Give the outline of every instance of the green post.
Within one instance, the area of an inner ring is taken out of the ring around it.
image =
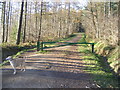
[[[94,42],[92,45],[92,53],[94,53]]]
[[[86,38],[86,35],[84,33],[84,38]]]
[[[38,41],[37,44],[37,51],[41,50],[40,49],[40,41]]]
[[[43,42],[41,42],[41,51],[43,51]]]

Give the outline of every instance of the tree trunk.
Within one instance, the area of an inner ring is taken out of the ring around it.
[[[70,1],[68,4],[68,14],[67,27],[66,36],[68,36],[70,31]]]
[[[118,45],[120,45],[120,37],[119,39],[120,35],[119,33],[120,31],[120,1],[119,1],[118,14]]]
[[[10,9],[10,26],[12,26],[12,4],[11,2]]]
[[[60,19],[59,18],[60,22],[59,28],[60,26],[58,33],[59,39],[61,36],[62,25],[61,21],[62,23],[61,16]]]
[[[30,36],[31,32],[31,13],[32,7],[31,9],[32,3],[31,1],[30,3],[29,9],[30,11],[30,17],[29,26],[28,37],[28,41],[31,41],[31,34]]]
[[[106,18],[108,16],[107,13],[107,2],[105,2],[104,5],[104,17]]]
[[[8,36],[9,28],[9,18],[10,14],[9,16],[10,12],[10,1],[9,4],[9,11],[7,13],[7,19],[6,24],[7,22],[7,26],[6,29],[7,27],[6,32],[6,38],[5,42],[9,41],[8,40],[8,38],[9,34]]]
[[[41,37],[42,25],[42,12],[43,2],[41,2],[41,6],[40,19],[40,27],[38,37],[38,42],[40,42]],[[40,48],[37,48],[37,50],[38,52]]]
[[[26,26],[27,22],[26,24],[27,11],[27,0],[26,0],[25,9],[25,22],[23,34],[23,43],[25,43],[26,39]]]
[[[93,13],[92,2],[91,5],[91,10],[92,16],[92,20],[95,30],[96,35],[92,37],[94,38],[98,38],[98,35],[96,34],[98,34],[97,31],[98,31],[97,28],[95,20],[94,11]]]
[[[61,15],[58,17],[59,19],[58,18],[59,22],[59,26],[58,37],[60,38],[61,37],[62,25],[62,20],[60,19],[62,19]],[[60,13],[61,12],[62,15],[62,9],[61,11],[62,6],[62,3],[60,3],[59,8],[60,11],[61,9]]]
[[[36,21],[35,25],[36,31],[36,39],[38,35],[38,34],[37,30],[38,32],[37,27],[38,22],[37,24],[38,21],[37,12],[37,2],[36,2],[35,6],[35,10],[36,18],[35,16]]]
[[[5,40],[5,13],[6,9],[5,11],[6,3],[7,2],[3,2],[3,11],[2,9],[3,13],[3,17],[2,15],[3,19],[3,33],[2,40],[2,44]]]
[[[19,22],[19,26],[18,31],[17,40],[16,44],[19,45],[20,43],[20,39],[22,26],[22,21],[23,13],[24,1],[25,0],[22,0],[21,9],[20,18]]]

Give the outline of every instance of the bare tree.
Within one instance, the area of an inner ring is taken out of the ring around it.
[[[40,5],[42,4],[38,2],[32,3],[27,1],[26,4],[24,1],[24,6],[25,12],[21,11],[20,10],[20,15],[19,20],[17,20],[19,15],[18,12],[20,7],[22,9],[22,3],[20,3],[21,5],[19,8],[15,8],[17,7],[13,5],[15,4],[11,2],[10,8],[11,8],[9,13],[9,17],[8,16],[8,12],[6,16],[6,13],[4,18],[2,15],[2,24],[5,26],[1,26],[5,28],[4,32],[2,33],[4,37],[4,43],[6,39],[8,39],[13,42],[16,41],[16,44],[20,43],[21,41],[24,43],[28,41],[31,41],[36,40],[36,36],[37,37],[37,41],[44,40],[48,41],[52,41],[65,37],[69,36],[67,35],[72,33],[70,32],[73,32],[74,27],[76,27],[75,23],[73,21],[76,17],[74,16],[76,12],[77,13],[73,8],[72,10],[72,4],[67,3],[66,6],[66,8],[63,7],[64,3],[63,2],[61,6],[60,4],[62,3],[57,3],[57,2],[54,4],[46,2],[42,3],[43,6]],[[6,12],[9,10],[7,7],[5,12]],[[3,24],[3,21],[5,21],[5,24]],[[4,9],[3,11],[3,16],[4,14]],[[23,20],[25,22],[22,24]],[[17,41],[16,39],[15,35],[16,37],[17,35]],[[17,27],[17,23],[18,25],[18,30]],[[40,14],[38,17],[38,13]],[[8,32],[6,32],[7,30],[9,31]],[[16,22],[20,21],[19,22],[19,23]],[[7,26],[8,28],[9,26],[9,30],[8,29]],[[7,33],[9,34],[7,36]],[[70,7],[71,4],[71,9]],[[39,8],[42,7],[41,9]],[[19,3],[17,4],[19,5]],[[22,15],[23,13],[24,15]],[[9,20],[7,19],[9,18]],[[21,30],[22,29],[24,30]]]
[[[94,28],[96,32],[95,38],[98,38],[98,31],[96,23],[96,14],[95,16],[93,9],[93,5],[91,1],[91,7],[90,11],[91,9],[92,20],[94,27]]]
[[[2,42],[6,41],[5,40],[5,12],[6,2],[3,2],[3,7],[2,12],[3,16],[2,14],[3,20],[3,36],[2,39],[3,37]]]
[[[37,0],[35,3],[35,12],[36,18],[35,16],[36,22],[35,22],[36,34],[36,38],[38,34],[37,33],[38,29],[37,31],[38,22],[37,11]]]
[[[70,1],[68,4],[68,20],[67,24],[68,22],[67,34],[68,35],[69,35],[70,25]]]
[[[21,34],[22,25],[23,13],[24,4],[24,0],[22,0],[21,6],[21,10],[19,22],[19,26],[18,30],[17,41],[16,43],[17,45],[20,44],[20,40]]]
[[[120,1],[119,1],[118,14],[118,31],[119,33],[120,31]],[[119,39],[120,35],[118,32],[118,44],[119,46],[120,44],[120,37]]]
[[[9,20],[10,14],[9,16],[10,12],[10,0],[9,3],[8,9],[9,7],[9,9],[6,16],[7,16],[7,20],[6,21],[7,25],[6,29],[7,27],[6,32],[6,38],[5,42],[9,41],[8,40],[8,36],[9,28]]]
[[[26,37],[26,26],[27,22],[26,24],[27,12],[27,0],[26,0],[25,7],[25,22],[23,34],[23,43],[25,43]]]
[[[29,19],[29,23],[28,36],[28,41],[32,40],[31,39],[31,30],[32,26],[31,28],[32,23],[31,25],[32,22],[31,21],[32,17],[31,19],[32,14],[31,16],[32,10],[32,2],[30,2],[29,11],[30,9],[29,13],[30,13]]]
[[[60,19],[58,19],[59,21],[59,28],[58,35],[60,39],[61,36],[62,24],[62,19],[61,14],[58,18]],[[62,13],[61,7],[62,9],[62,3],[60,3],[59,6],[59,11]]]
[[[42,14],[43,10],[42,12],[43,2],[41,2],[41,6],[40,19],[40,27],[38,37],[38,42],[40,42],[41,37],[42,25]],[[40,48],[37,48],[37,50],[38,52]]]

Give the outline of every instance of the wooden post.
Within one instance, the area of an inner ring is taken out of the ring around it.
[[[92,53],[94,53],[94,42],[92,45]]]

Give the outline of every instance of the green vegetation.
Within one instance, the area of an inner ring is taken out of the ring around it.
[[[15,25],[12,27],[12,31],[10,37],[11,43],[14,43],[16,40],[17,29],[17,25]],[[16,21],[16,23],[17,23],[17,22]]]
[[[92,74],[93,78],[93,81],[97,83],[97,85],[98,85],[103,88],[118,88],[118,81],[116,76],[114,75],[112,70],[110,66],[109,68],[109,65],[105,57],[102,56],[102,54],[103,54],[102,49],[104,51],[104,50],[108,50],[108,49],[112,50],[113,48],[106,46],[108,45],[101,44],[99,41],[96,45],[95,43],[95,47],[96,53],[97,51],[101,52],[102,52],[101,55],[99,52],[98,54],[94,53],[91,52],[90,47],[88,47],[85,45],[79,46],[79,50],[82,54],[83,53],[82,59],[85,64],[84,72],[85,71],[88,73]],[[80,41],[84,42],[85,38],[83,37]],[[102,50],[98,49],[98,48],[96,47],[101,47]],[[97,48],[97,50],[96,49]]]
[[[99,55],[103,56],[107,58],[107,61],[106,62],[110,65],[108,66],[112,66],[111,67],[117,75],[120,75],[120,70],[119,72],[120,66],[119,57],[120,59],[119,46],[117,45],[113,45],[109,44],[105,41],[100,40],[102,41],[93,40],[95,41],[91,40],[87,35],[86,41],[88,42],[92,42],[90,41],[95,42],[96,42],[95,47],[95,53]]]
[[[50,43],[48,43],[44,44],[44,47],[52,47],[58,45],[57,42],[64,42],[70,40],[76,36],[76,34],[72,34],[68,36],[68,37],[57,40]],[[53,42],[54,42],[54,43],[53,44]]]
[[[86,36],[85,33],[80,33],[82,34],[82,38],[78,41],[81,42],[86,42],[86,38],[85,40]]]
[[[68,36],[68,37],[60,39],[54,42],[62,42],[70,40],[76,36],[76,34],[72,34]]]
[[[36,48],[32,48],[34,49],[25,49],[18,52],[17,54],[13,55],[12,54],[13,60],[15,58],[28,51],[36,50]],[[0,64],[0,67],[9,62],[8,60],[6,61],[4,61],[4,62]]]
[[[18,45],[17,45],[13,43],[4,43],[0,44],[0,45],[2,48],[15,49],[21,50],[25,49],[29,49],[31,47],[35,47],[35,43],[31,44],[32,43],[22,43]]]

